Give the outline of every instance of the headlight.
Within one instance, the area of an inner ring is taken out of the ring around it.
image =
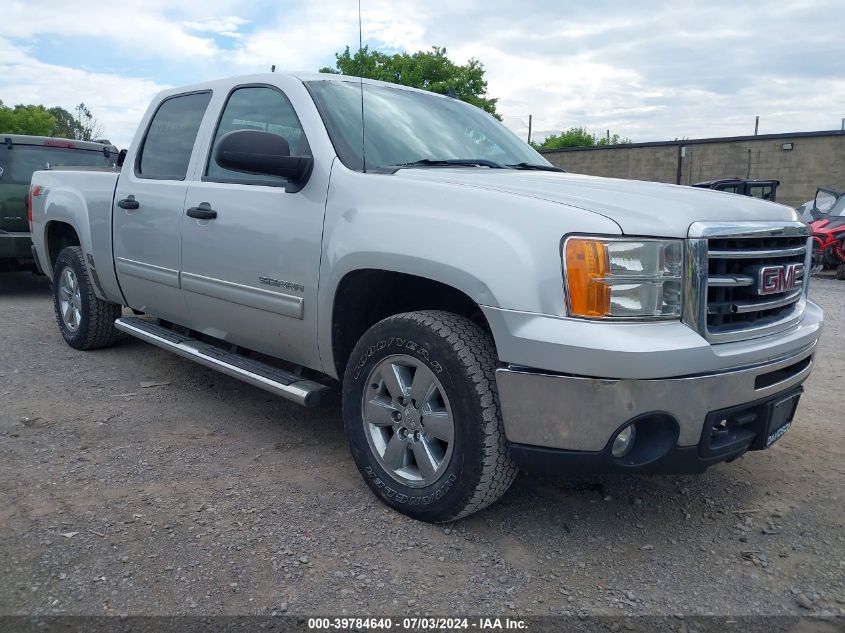
[[[567,239],[564,246],[564,272],[570,316],[595,319],[676,318],[681,317],[683,270],[683,240],[597,238],[574,236]]]

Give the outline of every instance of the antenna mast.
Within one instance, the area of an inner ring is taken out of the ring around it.
[[[365,135],[364,108],[363,72],[363,52],[362,29],[361,6],[361,0],[358,0],[359,35],[359,77],[360,83],[361,105],[362,129],[362,150],[363,172],[366,173]]]

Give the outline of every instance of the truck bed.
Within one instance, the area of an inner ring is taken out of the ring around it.
[[[49,227],[45,226],[49,208],[49,222],[63,222],[71,226],[76,233],[85,252],[91,255],[88,264],[92,267],[96,295],[108,301],[123,302],[112,262],[112,204],[119,174],[111,170],[95,170],[83,168],[67,168],[35,171],[32,178],[32,187],[42,186],[42,195],[32,197],[32,234],[41,265],[47,275],[52,278],[52,262],[47,241],[50,234]]]

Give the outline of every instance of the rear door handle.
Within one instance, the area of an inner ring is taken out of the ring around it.
[[[134,195],[129,195],[127,198],[119,200],[117,204],[120,208],[128,210],[135,210],[139,209],[139,202],[135,200]]]
[[[196,207],[192,207],[187,210],[186,215],[193,218],[209,220],[217,218],[217,212],[211,208],[210,203],[204,202]]]

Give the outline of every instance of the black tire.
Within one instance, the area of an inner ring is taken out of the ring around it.
[[[836,275],[836,279],[839,280],[845,280],[845,264],[840,264],[837,268]]]
[[[420,311],[396,315],[383,320],[368,330],[357,343],[346,369],[343,384],[343,418],[353,457],[366,482],[376,495],[389,506],[413,518],[429,522],[453,521],[480,510],[499,499],[509,488],[518,472],[510,457],[502,423],[495,374],[497,359],[493,343],[488,333],[467,318],[443,311]],[[370,374],[383,359],[400,353],[413,358],[427,366],[441,383],[451,404],[454,427],[454,442],[448,466],[436,481],[425,487],[410,487],[398,481],[384,469],[368,443],[363,416],[363,403]]]
[[[53,297],[54,309],[58,325],[63,338],[70,346],[80,350],[90,350],[110,346],[117,340],[119,333],[113,322],[121,316],[122,306],[101,300],[94,294],[87,268],[84,263],[83,250],[78,246],[64,247],[56,259],[53,270]],[[78,282],[80,299],[80,316],[78,327],[74,330],[66,324],[61,312],[60,303],[60,279],[66,268],[70,268]]]

